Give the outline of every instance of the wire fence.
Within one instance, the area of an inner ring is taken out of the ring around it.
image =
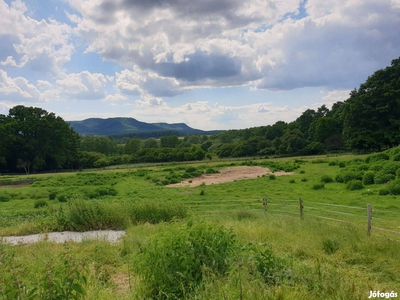
[[[310,217],[321,219],[333,223],[348,223],[357,226],[365,226],[368,235],[373,234],[373,235],[395,240],[400,242],[400,213],[388,210],[374,210],[368,203],[367,207],[361,207],[319,202],[307,201],[305,203],[301,197],[297,200],[287,199],[282,200],[270,199],[265,198],[261,199],[237,199],[215,200],[204,200],[188,201],[186,204],[194,211],[198,214],[205,216],[218,214],[222,212],[228,212],[248,210],[263,211],[267,214],[296,215],[303,219]]]

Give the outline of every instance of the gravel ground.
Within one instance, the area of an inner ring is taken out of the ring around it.
[[[125,231],[99,230],[100,231],[77,232],[66,231],[64,232],[53,232],[46,234],[39,234],[24,236],[14,236],[4,237],[0,238],[6,243],[14,245],[35,243],[39,241],[46,240],[56,243],[63,243],[67,241],[80,242],[87,240],[91,240],[95,239],[108,241],[112,243],[116,243],[120,241],[123,236],[125,235]]]

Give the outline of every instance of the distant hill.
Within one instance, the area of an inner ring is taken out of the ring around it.
[[[72,128],[78,133],[82,135],[102,135],[124,137],[122,136],[133,137],[141,137],[145,138],[152,137],[157,137],[169,135],[178,135],[201,134],[213,134],[221,131],[205,131],[192,128],[184,123],[176,123],[172,124],[164,123],[150,123],[142,122],[132,118],[114,117],[116,118],[109,118],[105,119],[97,118],[91,118],[80,121],[68,121]]]

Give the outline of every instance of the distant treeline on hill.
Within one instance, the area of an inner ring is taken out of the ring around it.
[[[152,138],[146,133],[140,136],[137,131],[121,136],[113,134],[109,136],[99,136],[93,135],[79,136],[71,126],[60,118],[39,108],[17,106],[11,109],[8,116],[0,115],[0,172],[8,172],[23,171],[27,172],[67,168],[80,168],[103,167],[108,165],[143,162],[189,161],[215,157],[239,157],[281,155],[305,155],[336,151],[351,150],[367,152],[379,151],[400,145],[400,58],[392,61],[391,66],[375,72],[357,89],[352,90],[348,99],[342,102],[336,102],[329,110],[324,104],[316,110],[309,109],[302,113],[295,121],[288,123],[279,121],[272,125],[213,133],[196,131],[184,124],[171,124],[159,123],[143,125],[139,121],[127,118],[107,119],[108,124],[113,124],[132,130],[139,125],[151,129]],[[87,119],[93,128],[99,125],[98,119]],[[179,135],[171,126],[179,127]],[[186,130],[186,134],[182,134],[182,130]]]

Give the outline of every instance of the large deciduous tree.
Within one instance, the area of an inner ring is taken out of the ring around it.
[[[349,147],[354,148],[368,150],[379,150],[400,144],[400,58],[392,61],[391,66],[377,71],[371,76],[367,80],[358,90],[353,90],[350,94],[350,98],[346,100],[343,112],[344,123],[343,134],[347,142]]]
[[[5,157],[6,167],[2,167],[12,171],[19,169],[23,169],[27,172],[45,170],[68,167],[72,167],[77,158],[79,143],[79,136],[61,117],[57,117],[54,113],[50,113],[40,108],[30,107],[20,105],[10,109],[8,116],[2,116],[0,123],[0,133],[2,140],[2,146],[0,150],[0,156]]]

